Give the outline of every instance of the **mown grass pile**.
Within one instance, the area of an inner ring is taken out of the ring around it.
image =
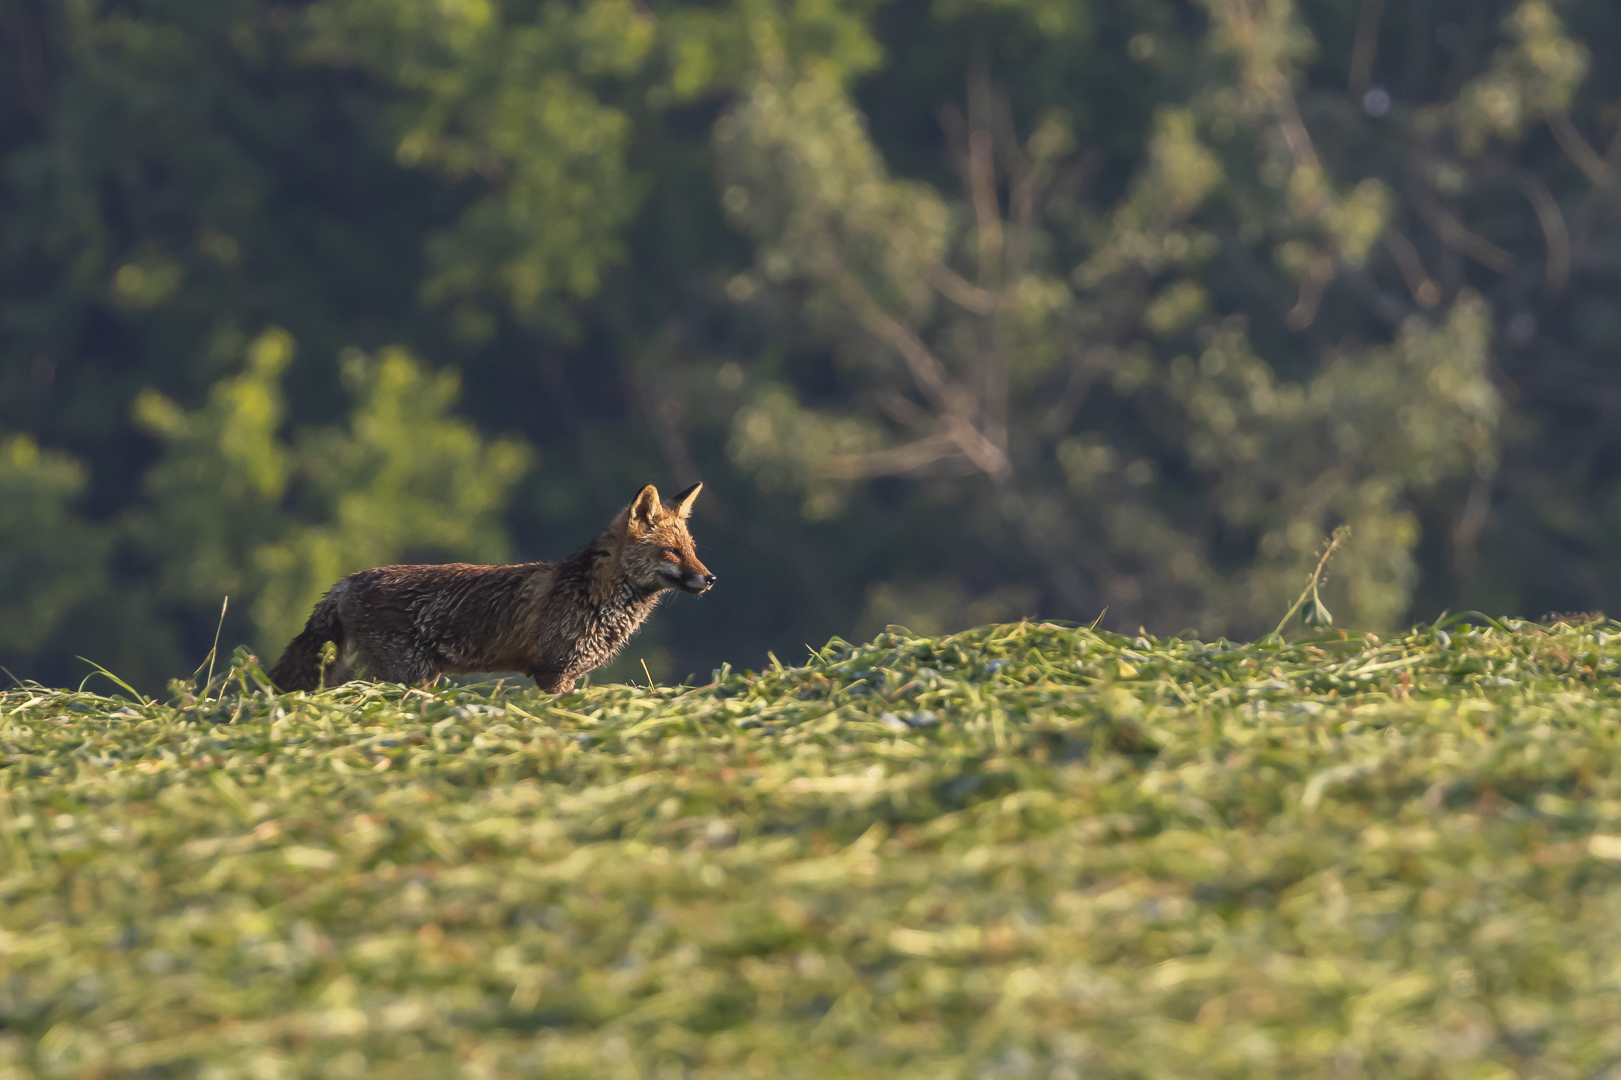
[[[1331,636],[1293,645],[1157,641],[1026,622],[929,640],[892,632],[857,648],[836,641],[804,667],[720,676],[704,689],[596,688],[559,698],[489,689],[352,686],[316,695],[272,695],[235,670],[233,692],[163,704],[25,687],[0,697],[0,1076],[1095,1077],[1610,1076],[1621,1051],[1621,626],[1500,624],[1421,629],[1389,642]]]

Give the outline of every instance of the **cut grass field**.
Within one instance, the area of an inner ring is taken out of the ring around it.
[[[358,684],[317,695],[271,695],[236,668],[226,693],[165,704],[27,687],[0,696],[0,1077],[976,1077],[1603,1077],[1621,1073],[1621,625],[1456,624],[1383,642],[1332,635],[1293,645],[1158,641],[1027,622],[928,640],[892,632],[858,648],[836,641],[803,667],[730,674],[699,690],[602,686],[556,699],[483,687],[422,691]]]

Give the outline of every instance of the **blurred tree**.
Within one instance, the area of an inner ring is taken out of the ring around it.
[[[49,637],[78,604],[95,595],[103,586],[107,535],[75,519],[73,505],[87,483],[84,465],[65,455],[42,451],[28,434],[0,435],[0,650],[32,651]]]
[[[1518,188],[1545,246],[1537,274],[1551,290],[1566,287],[1571,253],[1558,202],[1537,177],[1486,156],[1488,138],[1524,142],[1526,123],[1542,119],[1588,178],[1587,227],[1607,194],[1610,174],[1566,117],[1586,59],[1545,3],[1512,7],[1490,61],[1438,101],[1413,108],[1387,158],[1362,146],[1390,111],[1389,92],[1368,82],[1379,5],[1363,5],[1350,81],[1361,109],[1345,109],[1344,92],[1313,91],[1305,74],[1314,38],[1290,4],[1209,0],[1207,29],[1182,42],[1145,28],[1128,39],[1132,57],[1178,75],[1174,104],[1161,106],[1136,179],[1111,203],[1085,189],[1086,159],[1070,156],[1073,125],[1059,113],[1034,118],[1028,138],[1017,137],[1012,103],[980,64],[970,70],[967,110],[944,114],[959,195],[889,176],[847,91],[835,80],[787,61],[763,18],[757,81],[715,131],[728,209],[759,245],[757,267],[731,284],[734,296],[789,302],[780,317],[815,328],[836,351],[840,390],[811,408],[793,379],[765,375],[732,425],[731,456],[769,487],[794,486],[810,517],[840,513],[851,484],[883,476],[977,478],[953,486],[963,557],[995,560],[1001,589],[1022,579],[1041,589],[1040,609],[1080,616],[1107,607],[1126,624],[1192,625],[1205,633],[1255,633],[1270,624],[1303,560],[1337,522],[1351,522],[1355,538],[1335,569],[1343,609],[1360,625],[1387,625],[1405,616],[1419,575],[1417,507],[1434,503],[1438,484],[1473,490],[1455,532],[1469,540],[1498,466],[1500,398],[1491,377],[1492,312],[1476,290],[1493,282],[1457,272],[1432,277],[1425,260],[1468,255],[1489,271],[1508,272],[1518,259],[1471,228],[1443,203],[1476,185]],[[973,569],[958,560],[938,573],[936,594]],[[1426,229],[1415,244],[1394,221],[1411,215]],[[893,614],[895,589],[876,594]]]
[[[427,300],[458,305],[463,332],[479,338],[494,328],[479,302],[492,296],[506,300],[518,318],[558,322],[561,299],[595,294],[605,267],[623,258],[621,231],[638,204],[643,185],[626,164],[629,118],[604,98],[641,68],[653,42],[654,20],[628,0],[592,0],[576,8],[558,4],[500,4],[482,0],[447,5],[431,0],[322,0],[307,11],[310,55],[328,65],[356,65],[391,84],[402,94],[395,111],[395,158],[406,167],[430,170],[455,181],[478,180],[478,191],[453,226],[429,235],[431,265],[422,289]]]
[[[967,111],[950,116],[961,196],[889,178],[847,96],[834,80],[792,68],[763,29],[759,79],[716,134],[729,179],[728,206],[760,244],[759,270],[733,283],[739,296],[790,281],[811,286],[800,307],[837,347],[849,389],[831,410],[802,408],[790,385],[767,380],[734,421],[733,457],[769,483],[798,482],[809,514],[836,513],[846,484],[878,476],[961,476],[961,529],[991,531],[1005,580],[1021,577],[1042,589],[1041,609],[1081,613],[1108,607],[1129,622],[1196,626],[1202,633],[1255,632],[1278,606],[1303,560],[1337,520],[1353,524],[1356,538],[1337,568],[1354,622],[1383,626],[1407,609],[1417,531],[1404,501],[1442,480],[1490,468],[1498,400],[1486,372],[1490,317],[1473,293],[1459,292],[1442,321],[1409,315],[1392,346],[1324,349],[1321,361],[1283,376],[1253,348],[1242,312],[1267,301],[1253,294],[1222,312],[1211,297],[1231,258],[1266,248],[1301,284],[1285,324],[1302,331],[1318,319],[1323,290],[1340,267],[1359,270],[1386,227],[1392,193],[1378,178],[1364,178],[1337,193],[1301,121],[1293,89],[1306,39],[1286,6],[1235,2],[1210,5],[1216,54],[1185,104],[1161,108],[1140,174],[1111,208],[1077,196],[1068,125],[1050,114],[1021,142],[1007,100],[980,69],[971,74]],[[1252,172],[1225,166],[1199,135],[1213,128],[1267,149]]]

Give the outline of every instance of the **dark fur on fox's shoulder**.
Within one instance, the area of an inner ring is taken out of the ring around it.
[[[706,592],[716,579],[697,558],[686,523],[701,483],[661,503],[654,485],[646,485],[600,536],[564,561],[495,566],[460,564],[381,567],[352,574],[337,582],[316,606],[303,631],[289,645],[269,677],[281,691],[317,689],[323,682],[322,650],[329,641],[336,646],[336,661],[324,666],[324,685],[336,685],[360,673],[371,679],[415,684],[445,673],[522,672],[547,692],[568,692],[579,677],[607,662],[639,627],[666,592],[677,588],[693,593]]]

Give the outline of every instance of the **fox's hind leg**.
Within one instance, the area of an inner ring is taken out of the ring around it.
[[[432,652],[421,647],[391,640],[382,646],[364,649],[360,658],[364,668],[365,677],[375,681],[390,681],[408,685],[419,684],[435,679],[439,673],[439,667]]]
[[[394,662],[389,673],[375,676],[376,678],[408,685],[418,685],[431,682],[439,676],[438,667],[431,654],[425,651],[413,651],[408,654],[395,657]]]

